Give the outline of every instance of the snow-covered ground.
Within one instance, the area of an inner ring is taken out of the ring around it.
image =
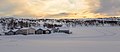
[[[68,28],[73,32],[72,34],[56,33],[50,34],[34,35],[30,35],[24,36],[24,35],[8,36],[0,36],[0,52],[119,52],[120,50],[120,28],[119,26],[113,27],[97,27],[93,26],[95,27],[80,27]]]

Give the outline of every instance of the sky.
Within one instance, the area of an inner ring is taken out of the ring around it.
[[[116,16],[120,16],[120,0],[0,0],[0,16],[10,16],[29,17],[48,18],[54,17],[55,18],[77,18],[86,17],[90,18],[101,17]]]

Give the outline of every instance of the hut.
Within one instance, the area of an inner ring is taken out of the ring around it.
[[[59,32],[62,32],[67,34],[71,34],[73,33],[68,30],[59,30]]]
[[[39,28],[34,28],[36,29],[35,34],[51,34],[51,30],[47,28],[41,27],[37,27]]]
[[[23,34],[24,35],[35,34],[35,31],[37,31],[33,28],[22,28],[18,30],[14,33],[17,34]]]
[[[28,34],[35,34],[35,31],[37,31],[33,28],[29,28],[28,30]]]
[[[43,34],[51,34],[51,30],[47,29],[48,30],[43,30]]]
[[[43,34],[43,29],[37,29],[35,32],[35,34]]]
[[[59,28],[52,28],[53,33],[59,32]]]
[[[6,36],[7,35],[15,35],[14,31],[10,30],[4,32]]]
[[[24,35],[22,30],[20,29],[16,31],[15,34],[17,35],[21,34]]]
[[[59,28],[58,32],[62,33],[71,34],[73,33],[68,29],[66,28]]]

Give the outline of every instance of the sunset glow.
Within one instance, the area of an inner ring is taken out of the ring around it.
[[[112,0],[107,1],[101,0],[18,0],[20,1],[16,0],[0,0],[1,1],[0,4],[0,16],[25,16],[29,17],[29,16],[33,17],[31,16],[39,17],[52,18],[50,17],[55,18],[84,18],[82,17],[89,18],[101,17],[110,16],[119,16],[120,14],[120,7],[118,7],[120,1],[118,0],[114,0],[116,1]],[[111,6],[106,6],[108,5],[113,5]],[[61,14],[62,12],[62,16]],[[106,8],[108,9],[105,9]]]

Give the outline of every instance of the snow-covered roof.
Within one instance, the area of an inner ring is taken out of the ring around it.
[[[19,29],[16,29],[12,30],[7,30],[3,32],[6,32],[13,31],[14,32],[18,30]]]
[[[28,27],[25,27],[23,28],[20,29],[34,29],[36,28]]]
[[[3,31],[6,32],[8,32],[13,30],[5,30],[7,31]]]
[[[31,27],[34,28],[36,30],[40,29],[45,30],[49,29],[45,27]]]
[[[15,31],[14,32],[18,30],[19,29],[15,29],[11,31]]]
[[[63,27],[59,27],[60,30],[70,30],[67,28]]]
[[[26,28],[25,27],[20,29],[22,29],[30,29],[26,27]]]

